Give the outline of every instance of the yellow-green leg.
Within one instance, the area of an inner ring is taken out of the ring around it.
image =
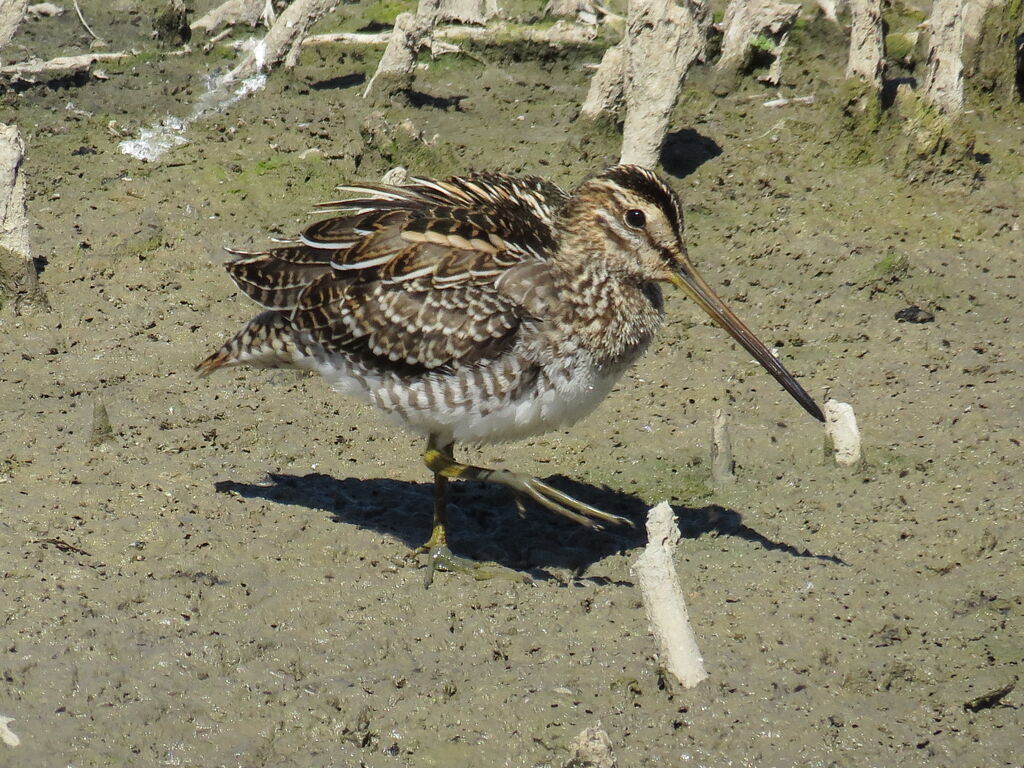
[[[475,562],[455,556],[448,547],[447,536],[448,523],[447,510],[447,494],[449,477],[436,471],[434,477],[434,491],[433,522],[431,536],[420,550],[428,554],[429,565],[425,579],[425,586],[431,586],[435,570],[439,570],[467,573],[478,579],[487,579],[492,576]],[[430,437],[424,459],[429,467],[438,462],[456,464],[453,455],[454,442],[440,446],[435,436]]]
[[[434,505],[432,534],[421,550],[429,553],[430,565],[426,578],[427,587],[432,581],[434,571],[438,569],[468,573],[479,579],[491,578],[492,574],[482,570],[478,564],[452,554],[447,544],[447,491],[449,479],[469,480],[501,484],[511,489],[516,495],[517,507],[522,511],[521,496],[527,496],[548,509],[590,528],[600,530],[604,523],[634,525],[626,518],[605,512],[572,497],[535,478],[517,473],[464,464],[455,460],[453,454],[454,443],[442,444],[437,436],[431,435],[423,459],[434,474]]]
[[[431,536],[423,546],[423,550],[430,551],[436,548],[447,547],[447,529],[448,525],[447,512],[447,494],[448,478],[442,475],[434,474],[434,481],[433,523]]]

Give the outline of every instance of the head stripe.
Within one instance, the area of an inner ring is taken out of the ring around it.
[[[675,194],[656,174],[642,167],[633,165],[617,165],[600,174],[598,178],[606,179],[619,187],[631,191],[662,210],[673,228],[677,230],[681,230],[682,218],[678,198]]]

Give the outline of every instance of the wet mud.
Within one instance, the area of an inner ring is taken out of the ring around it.
[[[575,119],[602,44],[559,50],[479,45],[468,55],[425,58],[412,95],[381,108],[359,97],[381,50],[322,46],[305,50],[296,69],[272,73],[264,91],[190,124],[186,143],[152,164],[122,154],[118,143],[169,115],[185,117],[206,92],[206,76],[234,60],[222,47],[177,56],[152,44],[148,17],[124,2],[86,10],[93,28],[140,53],[94,78],[10,88],[0,94],[0,120],[17,123],[26,141],[32,239],[51,311],[0,312],[0,710],[21,745],[0,744],[1,766],[566,766],[576,734],[598,724],[607,731],[620,766],[1017,766],[1024,749],[1021,708],[1023,520],[1021,273],[1024,260],[1021,107],[977,99],[964,121],[975,143],[957,163],[899,162],[896,126],[865,136],[850,127],[837,94],[845,55],[818,21],[796,36],[781,95],[817,97],[815,103],[765,108],[778,93],[751,81],[733,95],[711,97],[702,70],[688,78],[663,160],[684,202],[691,255],[707,279],[814,394],[854,405],[867,461],[844,469],[825,457],[823,430],[683,295],[668,294],[666,324],[655,345],[592,416],[565,432],[462,453],[472,462],[533,473],[609,511],[637,518],[663,498],[674,506],[684,537],[675,558],[710,679],[683,692],[662,676],[629,565],[643,544],[641,529],[592,532],[531,506],[523,519],[506,491],[472,484],[453,488],[453,549],[491,569],[492,580],[442,573],[424,590],[424,558],[409,553],[428,536],[432,488],[419,441],[308,376],[288,371],[230,371],[199,380],[192,367],[255,311],[220,268],[224,246],[255,247],[297,232],[340,182],[375,179],[398,163],[423,176],[487,168],[544,175],[568,187],[617,159],[617,131]],[[48,56],[89,45],[71,12],[27,23],[12,44]],[[718,408],[729,412],[737,479],[717,486],[711,478],[711,423]],[[343,22],[353,29],[382,7],[359,4]]]

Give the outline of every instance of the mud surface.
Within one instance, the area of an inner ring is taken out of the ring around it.
[[[265,90],[189,127],[187,144],[149,165],[120,153],[117,142],[168,115],[187,116],[206,90],[204,76],[234,59],[221,48],[176,57],[152,44],[148,16],[125,3],[82,3],[94,30],[141,53],[97,79],[7,89],[0,97],[0,119],[18,124],[26,140],[33,244],[53,311],[0,316],[0,706],[21,746],[0,745],[0,766],[566,766],[577,733],[599,723],[609,734],[620,766],[1018,766],[1024,747],[1021,688],[998,695],[1020,675],[1024,581],[1021,284],[1022,137],[1020,108],[973,104],[974,158],[930,176],[885,158],[895,131],[853,146],[830,94],[844,66],[842,49],[828,33],[796,35],[783,95],[817,95],[817,104],[770,109],[753,79],[736,95],[712,99],[696,72],[677,111],[666,165],[686,205],[691,253],[708,279],[821,401],[828,395],[854,405],[864,435],[867,466],[841,470],[823,458],[823,430],[682,296],[669,295],[667,323],[656,345],[593,416],[565,433],[463,453],[474,462],[531,472],[611,511],[635,516],[668,498],[685,534],[676,559],[711,678],[694,691],[678,691],[661,678],[630,564],[643,542],[639,531],[590,532],[532,507],[521,521],[507,492],[469,484],[454,489],[454,550],[487,565],[496,579],[443,573],[424,591],[424,561],[408,555],[429,533],[431,487],[417,441],[307,376],[285,371],[233,371],[200,381],[191,367],[255,312],[219,267],[223,246],[253,247],[297,231],[338,182],[375,179],[399,162],[424,175],[488,168],[544,174],[569,187],[617,158],[617,135],[575,121],[599,47],[562,51],[504,46],[439,59],[420,72],[411,102],[373,111],[359,96],[380,49],[308,48],[295,70],[273,73]],[[24,25],[4,59],[86,50],[89,42],[72,11]],[[722,489],[710,482],[710,424],[717,408],[730,411],[738,479]],[[895,315],[916,304],[932,322],[900,322]],[[325,28],[362,26],[340,13]]]

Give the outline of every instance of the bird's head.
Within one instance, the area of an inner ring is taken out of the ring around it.
[[[825,421],[820,408],[781,363],[712,290],[690,262],[683,235],[684,230],[682,209],[677,195],[660,177],[647,169],[632,165],[617,165],[583,182],[574,192],[562,213],[566,241],[562,249],[576,251],[582,258],[602,258],[611,272],[638,282],[668,282],[681,289],[705,311],[743,347],[817,420]]]

